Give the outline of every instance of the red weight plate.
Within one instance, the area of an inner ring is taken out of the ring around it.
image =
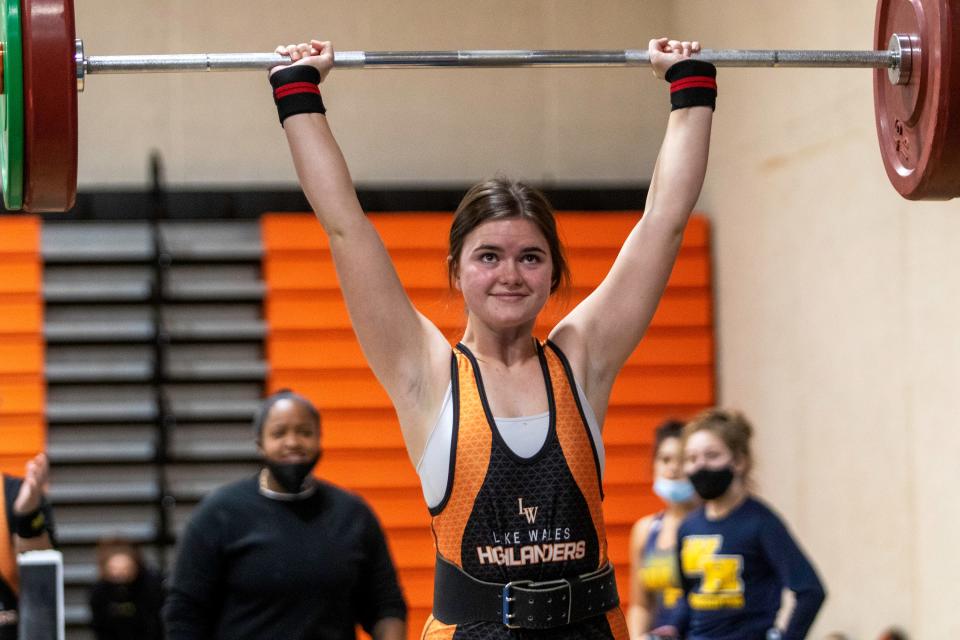
[[[960,196],[960,0],[878,0],[874,47],[883,50],[889,49],[892,34],[911,36],[912,51],[904,51],[904,55],[912,55],[912,66],[909,82],[904,85],[892,85],[886,70],[876,69],[874,79],[875,112],[878,137],[885,168],[890,181],[901,195],[912,200],[945,200]]]
[[[78,143],[77,122],[77,86],[75,57],[75,26],[72,0],[22,0],[25,133],[25,171],[24,210],[31,212],[65,211],[73,207],[76,195]]]

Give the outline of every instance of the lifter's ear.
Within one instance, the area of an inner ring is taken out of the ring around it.
[[[448,265],[448,270],[451,274],[451,284],[456,290],[460,291],[459,264],[454,260],[453,256],[449,255],[446,257]]]

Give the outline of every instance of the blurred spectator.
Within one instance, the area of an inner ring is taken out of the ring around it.
[[[631,532],[630,553],[631,564],[630,599],[627,614],[628,627],[632,638],[645,638],[647,633],[670,623],[677,607],[683,607],[683,593],[679,579],[679,570],[676,560],[677,531],[682,520],[700,503],[693,487],[682,471],[682,438],[683,422],[668,419],[655,430],[653,475],[654,479],[653,490],[665,502],[665,508],[636,522]]]
[[[161,615],[163,600],[162,580],[159,573],[146,565],[138,548],[129,542],[117,539],[108,539],[100,542],[97,549],[99,576],[90,593],[90,606],[92,614],[92,627],[98,640],[162,640],[163,634]]]
[[[685,518],[678,531],[679,563],[690,616],[677,627],[680,636],[688,629],[690,637],[717,640],[801,640],[805,638],[825,598],[825,591],[812,565],[779,517],[750,491],[750,472],[754,462],[750,449],[753,428],[742,414],[711,408],[695,418],[684,427],[684,471],[705,504]],[[775,626],[784,587],[793,592],[795,603],[788,619]]]
[[[169,640],[355,640],[358,624],[375,640],[403,640],[406,636],[406,607],[379,521],[363,500],[353,494],[314,477],[311,472],[321,457],[319,412],[307,398],[284,389],[266,398],[254,421],[254,433],[264,465],[259,474],[223,486],[207,497],[191,516],[180,542],[164,616]]]

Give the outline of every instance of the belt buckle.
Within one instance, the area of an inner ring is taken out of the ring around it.
[[[516,597],[511,596],[511,589],[518,586],[526,586],[534,583],[529,580],[510,581],[504,585],[502,592],[501,610],[502,614],[502,622],[505,627],[512,629],[522,628],[522,625],[511,622],[512,618],[516,615],[512,610],[511,603],[515,601]]]

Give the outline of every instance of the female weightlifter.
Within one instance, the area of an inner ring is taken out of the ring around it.
[[[368,362],[395,407],[410,459],[416,465],[430,510],[437,554],[433,613],[424,627],[423,638],[627,638],[627,632],[608,558],[601,502],[603,451],[600,433],[615,376],[645,333],[669,278],[689,215],[699,195],[706,168],[716,86],[714,66],[691,58],[700,44],[663,38],[650,41],[649,52],[655,74],[671,82],[672,111],[648,194],[646,212],[630,234],[605,280],[540,341],[532,335],[537,315],[568,274],[551,207],[539,192],[521,183],[496,178],[471,187],[457,209],[450,232],[448,262],[451,285],[462,294],[467,314],[463,337],[453,349],[439,329],[411,305],[379,236],[360,208],[344,159],[331,131],[317,86],[333,68],[333,46],[319,41],[277,48],[294,62],[272,70],[270,81],[301,185],[326,234],[353,326]]]

